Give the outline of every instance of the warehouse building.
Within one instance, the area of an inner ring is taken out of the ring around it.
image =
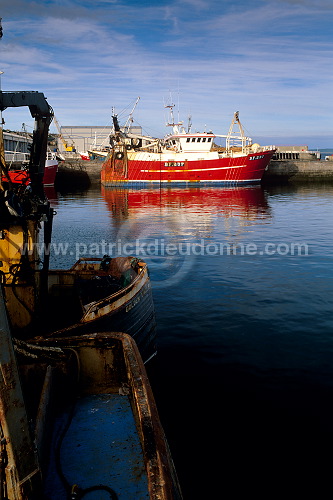
[[[62,154],[70,152],[77,153],[82,153],[93,150],[100,150],[109,147],[109,137],[113,127],[97,126],[60,126],[60,133],[58,137],[58,151]],[[142,128],[139,126],[132,126],[129,131],[132,133],[142,135]]]

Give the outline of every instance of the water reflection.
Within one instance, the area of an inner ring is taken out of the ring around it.
[[[230,252],[230,246],[239,244],[250,231],[249,227],[259,220],[271,218],[270,209],[265,192],[259,185],[255,187],[229,188],[145,189],[128,189],[102,188],[101,194],[111,215],[114,239],[120,252],[129,251],[145,259],[150,268],[152,282],[155,289],[175,286],[192,272],[201,255],[221,255],[225,252]]]
[[[135,215],[153,214],[164,209],[173,209],[186,214],[221,214],[226,217],[238,216],[251,220],[270,216],[270,211],[265,191],[260,186],[235,188],[189,188],[181,189],[177,188],[165,189],[128,189],[106,188],[102,186],[101,192],[115,221],[121,222]]]

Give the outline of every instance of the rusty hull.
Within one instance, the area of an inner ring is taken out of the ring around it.
[[[20,382],[20,378],[3,298],[2,292],[0,289],[0,422],[1,440],[0,444],[2,464],[5,474],[5,483],[0,486],[2,491],[4,487],[6,497],[10,500],[24,500],[34,490],[37,494],[41,485],[41,473],[38,463],[36,451],[30,429],[28,416],[26,412],[25,403]]]

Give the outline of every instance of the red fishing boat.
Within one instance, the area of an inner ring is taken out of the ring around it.
[[[165,136],[163,140],[131,134],[126,127],[122,130],[119,125],[117,115],[113,115],[114,129],[110,137],[111,150],[106,160],[103,164],[101,174],[101,182],[103,186],[174,185],[231,185],[260,183],[265,170],[275,151],[275,146],[262,147],[246,137],[237,111],[234,115],[228,134],[220,135],[209,132],[196,133],[191,132],[191,125],[185,130],[182,123],[175,123],[173,117],[173,105],[169,105],[171,119],[167,126],[172,126],[172,133]],[[225,138],[225,146],[216,145],[216,138]]]

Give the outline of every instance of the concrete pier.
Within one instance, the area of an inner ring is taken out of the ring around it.
[[[79,159],[67,159],[67,160],[59,163],[58,170],[55,183],[56,189],[68,191],[69,190],[84,189],[93,186],[100,185],[100,177],[102,162],[100,161],[86,161]]]

